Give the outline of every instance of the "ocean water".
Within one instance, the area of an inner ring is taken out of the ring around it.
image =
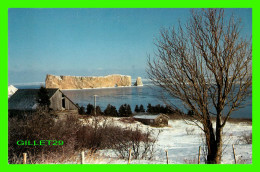
[[[133,112],[136,105],[143,105],[146,110],[148,103],[155,105],[160,104],[165,105],[161,97],[162,94],[168,98],[172,103],[181,109],[185,112],[185,110],[182,104],[179,100],[173,98],[168,95],[165,92],[163,93],[161,88],[154,86],[148,82],[144,82],[144,87],[134,87],[136,86],[128,87],[104,88],[89,89],[69,90],[63,90],[64,94],[68,96],[73,102],[85,107],[88,103],[94,104],[94,95],[98,95],[96,100],[96,104],[101,107],[103,111],[109,103],[114,106],[118,109],[123,104],[130,104],[132,110]],[[252,96],[250,96],[245,100],[246,105],[238,110],[233,112],[231,116],[233,118],[252,118]],[[18,89],[25,88],[38,88],[41,86],[36,84],[37,85],[15,85]]]
[[[98,95],[96,99],[96,104],[101,107],[102,110],[104,110],[108,104],[115,106],[118,110],[121,105],[126,103],[130,105],[132,110],[133,111],[136,105],[143,105],[146,110],[148,103],[155,105],[159,104],[164,105],[164,102],[160,98],[161,92],[160,94],[161,89],[157,87],[144,85],[143,87],[134,87],[136,86],[128,87],[106,88],[99,89],[95,89],[73,90],[63,90],[64,93],[72,100],[80,105],[86,106],[89,103],[94,104],[94,99],[93,95]],[[182,106],[179,101],[176,100],[168,96],[172,102],[178,103],[179,106]]]

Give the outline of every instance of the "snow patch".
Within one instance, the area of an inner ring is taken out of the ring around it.
[[[10,98],[18,89],[12,85],[9,85],[8,88],[8,98]]]
[[[188,125],[185,121],[181,120],[169,120],[169,127],[158,128],[145,125],[139,122],[129,123],[125,123],[120,120],[120,118],[109,118],[113,121],[113,125],[118,126],[125,128],[135,128],[137,127],[144,132],[150,129],[153,131],[155,138],[159,131],[161,132],[156,143],[155,148],[155,152],[154,156],[152,160],[131,160],[131,164],[166,164],[165,150],[168,150],[169,162],[171,164],[178,164],[197,163],[198,154],[199,146],[201,146],[201,164],[205,163],[204,158],[203,151],[205,147],[203,140],[203,132],[197,127],[192,125]],[[252,132],[252,125],[244,123],[230,123],[228,122],[224,128],[223,133],[223,149],[222,164],[234,164],[234,160],[233,153],[232,144],[234,144],[236,153],[237,161],[241,163],[252,164],[252,144],[240,144],[237,142],[243,133],[247,133],[248,134]],[[109,149],[105,149],[103,150],[99,150],[98,153],[102,154],[103,159],[97,163],[101,164],[127,164],[127,160],[119,159],[115,154],[113,150]],[[192,129],[192,133],[187,133],[187,128]]]

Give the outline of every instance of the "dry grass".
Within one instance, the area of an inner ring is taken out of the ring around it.
[[[185,114],[174,113],[176,114],[167,114],[171,120],[179,120],[183,119],[187,120],[191,120],[194,119],[190,116]],[[252,125],[252,119],[246,118],[229,118],[228,121],[230,123],[238,124],[241,123],[245,123],[251,125]],[[215,122],[216,121],[216,117],[211,117],[212,122]],[[224,121],[224,118],[223,119]]]
[[[172,120],[192,120],[193,118],[194,117],[185,114],[175,113],[173,114],[167,114],[168,117]]]
[[[63,119],[57,119],[53,117],[48,113],[43,111],[39,111],[34,114],[23,119],[13,118],[9,118],[8,123],[8,135],[9,133],[8,142],[8,154],[9,152],[8,161],[12,164],[21,163],[22,154],[27,152],[28,156],[28,163],[41,163],[45,162],[52,163],[58,163],[73,156],[75,151],[74,148],[76,144],[76,139],[75,135],[77,130],[80,126],[80,123],[77,118],[73,115],[65,115]],[[19,146],[17,144],[17,140],[28,140],[32,141],[47,140],[62,140],[65,144],[58,146],[49,145],[43,146],[31,146],[27,145]]]
[[[123,117],[119,118],[119,121],[127,124],[131,124],[136,123],[136,120],[132,117]]]
[[[187,164],[198,164],[198,160],[195,156],[194,158],[187,159],[187,158],[184,159],[184,163]]]
[[[251,160],[252,159],[246,159],[242,156],[241,156],[237,158],[237,164],[249,164]]]
[[[195,128],[186,128],[186,134],[189,135],[194,135],[195,133]]]
[[[237,124],[241,123],[245,123],[249,125],[252,125],[252,119],[238,118],[229,118],[228,121],[230,123]],[[211,117],[212,121],[215,122],[216,122],[216,117]],[[222,118],[223,120],[225,119],[223,118]]]
[[[129,148],[132,148],[133,156],[134,159],[152,157],[153,153],[153,146],[156,140],[152,136],[151,130],[143,132],[139,129],[124,128],[114,125],[114,121],[104,116],[87,116],[89,117],[74,115],[65,115],[60,119],[54,118],[47,112],[39,111],[29,118],[23,120],[19,120],[16,118],[9,118],[9,163],[14,164],[18,164],[22,163],[22,153],[28,153],[28,164],[49,164],[79,162],[78,152],[86,150],[91,150],[85,153],[87,154],[85,158],[87,163],[97,163],[102,160],[102,156],[98,155],[96,150],[107,149],[115,149],[115,152],[121,155],[128,153]],[[55,138],[55,140],[63,140],[64,145],[56,147],[52,146],[19,146],[16,144],[17,140],[50,140],[50,138]],[[132,118],[121,118],[126,123],[133,123],[136,121]],[[145,148],[145,151],[141,150],[141,146]]]
[[[106,162],[104,163],[108,163],[112,161],[111,158],[105,157],[105,156],[100,154],[97,152],[95,151],[97,150],[90,149],[84,152],[85,154],[84,164],[100,164]]]
[[[252,133],[244,133],[246,132],[242,133],[242,134],[237,141],[239,144],[252,144]]]

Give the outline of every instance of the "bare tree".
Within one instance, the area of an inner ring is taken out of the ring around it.
[[[183,25],[179,22],[178,28],[163,29],[159,38],[155,43],[157,47],[154,58],[148,57],[148,65],[147,72],[149,77],[155,85],[162,87],[169,95],[182,101],[186,109],[193,111],[193,117],[192,122],[202,129],[205,135],[207,147],[207,163],[221,163],[222,147],[222,131],[232,112],[244,105],[245,98],[251,93],[252,77],[252,47],[251,38],[244,38],[240,35],[241,21],[235,19],[232,15],[229,19],[224,17],[224,9],[198,9],[192,10],[192,14],[187,24]],[[216,131],[213,130],[212,115],[216,117]],[[172,105],[173,108],[178,109],[178,107]]]

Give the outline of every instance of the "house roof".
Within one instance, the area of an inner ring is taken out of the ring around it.
[[[8,101],[8,109],[19,110],[35,110],[37,106],[37,97],[39,89],[18,89]],[[48,94],[49,97],[51,98],[55,93],[58,89],[57,88],[53,89],[51,89],[47,88]]]
[[[143,114],[141,115],[137,115],[133,116],[134,118],[139,119],[155,119],[160,116],[162,115],[168,118],[169,117],[163,114],[151,115],[147,115]]]

